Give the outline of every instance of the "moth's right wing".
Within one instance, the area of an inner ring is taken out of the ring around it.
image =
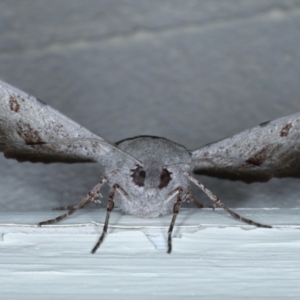
[[[109,142],[88,130],[56,110],[34,97],[4,82],[0,81],[0,149],[7,158],[12,158],[21,161],[42,162],[46,163],[59,162],[73,163],[82,162],[97,162],[101,161],[101,156],[105,155],[114,151],[123,152]],[[123,154],[128,157],[126,153]]]
[[[281,118],[269,122],[265,122],[254,128],[245,130],[232,136],[192,151],[193,172],[197,174],[232,180],[239,180],[247,183],[267,181],[274,177],[280,178],[287,177],[300,177],[300,112]]]

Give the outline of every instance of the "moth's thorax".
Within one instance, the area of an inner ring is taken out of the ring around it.
[[[109,183],[111,186],[117,184],[129,195],[126,197],[119,192],[117,192],[115,203],[120,208],[126,213],[142,217],[154,217],[171,213],[178,195],[170,196],[180,186],[183,190],[183,198],[185,198],[186,192],[189,185],[187,178],[182,174],[190,169],[190,153],[182,146],[163,138],[143,136],[125,140],[117,144],[119,148],[140,161],[140,164],[126,161],[120,163],[118,167],[119,171],[112,177]]]

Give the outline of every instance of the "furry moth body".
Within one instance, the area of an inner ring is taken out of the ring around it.
[[[137,216],[153,218],[162,215],[173,214],[168,233],[168,253],[172,252],[172,231],[182,202],[189,201],[199,208],[204,207],[194,199],[190,190],[191,182],[199,187],[211,200],[214,206],[221,206],[235,218],[254,226],[271,228],[271,226],[261,224],[242,217],[224,205],[215,195],[192,176],[193,173],[249,183],[258,181],[263,182],[275,177],[300,177],[300,113],[295,114],[272,121],[263,123],[258,126],[217,142],[202,147],[193,151],[188,151],[185,147],[164,138],[152,136],[140,136],[126,139],[114,144],[91,132],[41,101],[0,80],[0,149],[6,157],[22,161],[50,163],[55,162],[77,163],[82,162],[96,162],[104,166],[105,173],[103,178],[78,205],[66,207],[68,212],[54,219],[39,223],[41,225],[56,223],[91,202],[96,202],[97,195],[104,184],[108,184],[111,188],[108,199],[107,212],[102,234],[92,253],[96,252],[106,236],[110,214],[116,204],[123,212]]]

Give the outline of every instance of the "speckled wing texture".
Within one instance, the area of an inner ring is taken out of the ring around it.
[[[104,139],[94,134],[43,102],[11,86],[4,82],[0,81],[0,149],[6,157],[16,159],[19,161],[44,162],[44,163],[59,162],[75,163],[78,162],[95,162],[101,160],[102,156],[112,151],[115,147]]]
[[[300,111],[298,113],[271,121],[265,122],[258,126],[214,143],[209,144],[201,148],[191,152],[194,170],[194,173],[204,175],[225,179],[243,181],[247,183],[268,181],[273,177],[300,177]]]

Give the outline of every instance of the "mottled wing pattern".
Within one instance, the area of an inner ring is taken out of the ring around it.
[[[11,86],[4,82],[0,81],[0,149],[7,158],[13,158],[19,161],[44,162],[44,163],[57,162],[66,162],[70,163],[81,162],[90,162],[99,161],[100,157],[116,147],[106,141],[102,138],[92,133],[72,120],[43,102]]]
[[[258,126],[217,142],[210,144],[191,152],[194,170],[194,174],[199,174],[226,179],[243,181],[247,183],[268,181],[273,177],[300,177],[300,112],[295,114],[277,119],[276,120],[263,123]]]

